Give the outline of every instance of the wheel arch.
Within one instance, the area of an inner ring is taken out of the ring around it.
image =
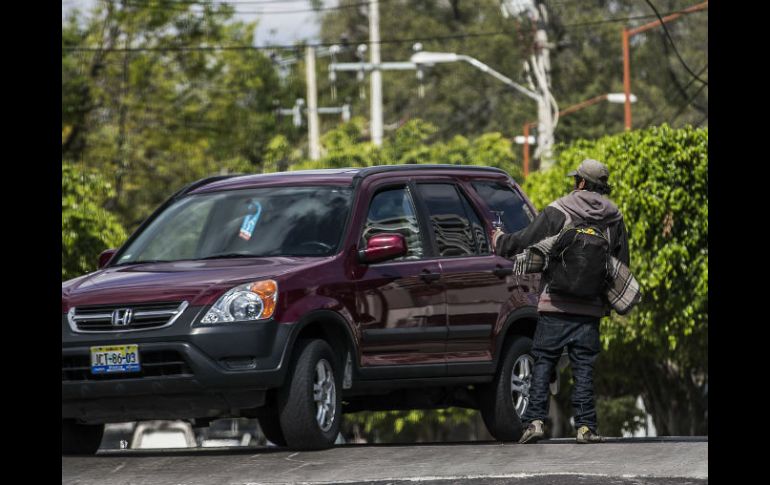
[[[354,379],[357,375],[357,341],[346,319],[338,313],[332,310],[319,309],[310,312],[303,316],[297,323],[297,328],[288,350],[288,359],[291,359],[297,344],[300,340],[318,338],[328,342],[339,359],[340,365],[344,372],[345,359],[348,352],[350,352]]]
[[[512,340],[519,336],[525,336],[533,339],[538,317],[537,307],[531,306],[526,306],[512,311],[501,328],[495,339],[494,368],[496,373],[498,371],[502,360],[504,350]]]

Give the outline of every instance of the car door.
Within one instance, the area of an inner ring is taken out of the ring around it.
[[[428,259],[431,255],[425,228],[418,215],[412,192],[406,183],[394,184],[390,183],[373,188],[363,225],[360,229],[359,248],[364,247],[365,241],[373,235],[387,233],[400,233],[406,238],[407,256],[365,266],[356,282],[356,321],[360,328],[361,342],[361,373],[364,378],[412,377],[441,376],[445,374],[446,320],[446,305],[439,261]]]
[[[527,227],[534,220],[535,212],[518,188],[501,180],[475,180],[470,184],[477,195],[486,205],[490,211],[497,211],[502,212],[501,219],[503,223],[502,230],[506,233],[514,233]],[[537,305],[541,275],[540,273],[520,275],[509,278],[513,291],[513,295],[518,301],[518,305]]]
[[[447,181],[417,182],[417,190],[430,220],[447,300],[448,330],[447,339],[447,358],[449,375],[473,374],[488,372],[492,362],[492,331],[501,314],[501,310],[511,297],[506,277],[511,273],[512,263],[491,253],[489,242],[488,229],[460,187],[451,180]]]

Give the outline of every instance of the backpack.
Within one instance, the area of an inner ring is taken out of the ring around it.
[[[610,245],[605,225],[583,221],[568,222],[557,237],[549,255],[549,262],[545,272],[548,279],[548,292],[585,299],[601,297],[606,293],[609,275]]]

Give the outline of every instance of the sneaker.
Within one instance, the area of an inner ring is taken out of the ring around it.
[[[602,437],[594,432],[587,426],[584,425],[578,428],[577,435],[577,443],[585,444],[588,443],[598,443],[603,441]]]
[[[544,436],[543,424],[543,420],[533,420],[527,427],[518,443],[535,443]]]

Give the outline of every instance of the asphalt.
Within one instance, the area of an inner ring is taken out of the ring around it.
[[[579,445],[572,440],[549,440],[529,445],[505,444],[494,442],[413,444],[405,445],[341,445],[324,451],[302,452],[270,448],[217,448],[161,450],[121,450],[101,451],[95,456],[62,456],[62,484],[130,485],[139,484],[170,485],[243,485],[289,483],[337,483],[377,485],[395,484],[445,485],[457,483],[469,484],[566,485],[584,484],[613,485],[700,485],[708,482],[708,438],[683,438],[613,439],[601,444]]]

